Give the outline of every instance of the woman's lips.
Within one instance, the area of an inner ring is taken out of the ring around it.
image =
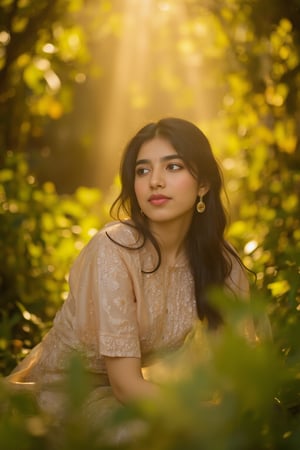
[[[153,205],[157,206],[165,204],[166,202],[170,200],[170,198],[163,195],[153,195],[149,198],[149,202]]]

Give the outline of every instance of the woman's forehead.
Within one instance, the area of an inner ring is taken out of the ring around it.
[[[143,143],[140,148],[137,155],[137,159],[148,159],[159,158],[167,155],[171,155],[178,156],[178,152],[169,141],[165,138],[160,137],[156,137]]]

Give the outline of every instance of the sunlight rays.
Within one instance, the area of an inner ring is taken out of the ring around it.
[[[117,162],[115,156],[119,154],[124,145],[127,138],[131,132],[127,130],[137,118],[133,118],[134,111],[138,112],[141,107],[145,105],[147,93],[147,79],[149,71],[149,51],[150,29],[150,21],[153,16],[153,11],[154,5],[152,0],[126,0],[124,13],[122,29],[117,48],[114,55],[113,67],[108,86],[107,103],[105,107],[105,114],[100,128],[99,145],[100,152],[101,176],[106,178],[101,183],[105,185],[112,181],[113,177],[117,172]],[[130,95],[135,88],[135,108],[130,108]],[[140,91],[139,85],[144,87],[143,91]],[[128,116],[130,110],[131,117]]]
[[[105,113],[101,119],[98,138],[100,165],[100,184],[104,186],[110,185],[117,171],[120,154],[129,136],[147,121],[154,120],[167,115],[173,115],[190,114],[195,106],[195,99],[199,97],[198,88],[199,84],[199,62],[201,58],[193,47],[189,29],[184,30],[183,24],[187,22],[187,12],[184,0],[163,1],[155,0],[127,0],[122,3],[122,25],[118,42],[114,51],[110,54],[112,68],[108,82],[106,96]],[[199,110],[199,104],[195,108]],[[190,115],[189,119],[195,119]]]

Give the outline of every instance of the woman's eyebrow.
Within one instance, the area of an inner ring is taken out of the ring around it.
[[[178,159],[182,160],[182,157],[180,156],[176,153],[176,154],[167,155],[161,158],[160,159],[161,162],[170,161],[168,160]],[[143,164],[147,164],[151,163],[151,160],[147,159],[141,159],[136,161],[136,165]]]

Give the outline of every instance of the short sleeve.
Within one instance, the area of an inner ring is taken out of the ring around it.
[[[77,323],[80,330],[81,339],[85,340],[86,346],[90,347],[92,339],[97,341],[96,345],[99,355],[115,357],[141,357],[135,298],[131,271],[140,269],[130,264],[130,251],[111,241],[105,233],[101,232],[93,238],[81,256],[72,274],[73,284],[73,294],[76,304]]]

